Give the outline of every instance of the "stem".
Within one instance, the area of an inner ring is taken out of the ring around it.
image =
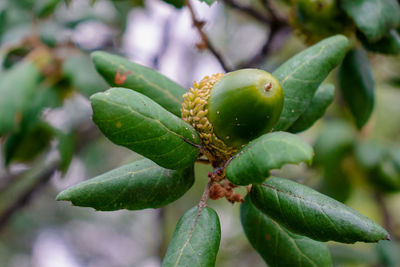
[[[207,159],[197,159],[196,161],[197,163],[206,164],[210,164],[210,161]]]
[[[201,209],[207,206],[206,202],[208,198],[211,186],[212,185],[214,181],[211,179],[210,179],[206,186],[204,190],[200,201],[198,205],[199,209],[199,214],[201,211]]]
[[[393,228],[393,223],[391,214],[385,202],[385,200],[381,193],[376,191],[375,190],[374,195],[375,199],[381,210],[383,217],[383,221],[384,227],[389,233],[392,236],[397,240],[400,240],[400,236],[398,236],[395,232]]]
[[[202,41],[203,42],[199,45],[202,46],[202,45],[211,52],[218,61],[225,72],[228,72],[232,69],[228,67],[222,56],[215,48],[211,42],[210,42],[208,37],[204,31],[203,32],[204,21],[200,21],[196,16],[194,9],[190,2],[190,0],[185,0],[186,5],[188,8],[192,19],[193,25],[197,30],[201,37]]]

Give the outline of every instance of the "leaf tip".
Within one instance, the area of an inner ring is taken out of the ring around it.
[[[70,200],[67,193],[66,194],[66,190],[65,190],[61,192],[56,196],[55,200],[58,201],[68,201]]]

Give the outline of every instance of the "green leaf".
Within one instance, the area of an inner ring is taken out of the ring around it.
[[[344,202],[350,195],[352,189],[348,175],[343,169],[342,164],[346,155],[352,152],[353,144],[355,142],[356,134],[352,126],[343,121],[330,121],[325,124],[320,133],[314,146],[315,152],[315,163],[321,164],[323,168],[323,175],[321,187],[320,189],[321,193],[325,194],[339,201]]]
[[[177,8],[182,8],[184,5],[185,4],[185,0],[162,0],[165,2],[172,5]]]
[[[385,192],[395,192],[400,191],[400,166],[396,163],[395,159],[390,156],[388,153],[379,163],[376,169],[371,172],[369,176],[370,181],[374,184],[376,188]]]
[[[371,139],[370,140],[362,141],[357,142],[355,148],[355,157],[360,166],[366,169],[370,170],[376,168],[386,153],[386,148],[381,144],[375,140]]]
[[[181,113],[180,108],[183,101],[182,95],[187,91],[182,87],[156,71],[141,65],[132,62],[122,57],[103,52],[93,52],[91,56],[96,68],[109,85],[128,88],[138,92],[150,98],[172,113],[180,117]]]
[[[325,112],[328,107],[332,102],[334,98],[334,86],[331,84],[323,84],[318,88],[313,97],[310,104],[304,112],[291,126],[287,131],[295,133],[303,131],[309,128],[319,119],[323,116]]]
[[[73,158],[74,153],[75,143],[74,137],[70,134],[66,134],[60,131],[59,131],[55,134],[57,135],[58,143],[58,149],[60,157],[60,161],[59,168],[64,176],[68,170],[68,169]]]
[[[212,209],[208,207],[205,207],[200,210],[197,206],[187,211],[180,219],[175,229],[162,264],[163,267],[179,267],[195,266],[202,267],[214,267],[220,242],[221,235],[220,224],[217,213]]]
[[[334,120],[326,123],[322,129],[316,141],[314,146],[315,152],[315,162],[325,165],[329,165],[334,163],[340,161],[347,152],[349,152],[355,142],[356,134],[355,130],[347,122],[339,120]]]
[[[107,84],[103,79],[97,72],[92,62],[88,56],[82,54],[67,58],[63,65],[63,72],[66,77],[72,85],[74,87],[85,96],[89,97],[93,94],[99,92],[104,91],[109,88]]]
[[[41,121],[30,127],[11,134],[6,138],[6,142],[4,144],[4,152],[5,164],[8,165],[11,161],[18,162],[22,162],[27,163],[33,160],[38,155],[50,147],[50,143],[52,139],[54,134],[54,130],[51,126],[44,122]]]
[[[344,0],[346,1],[341,1],[342,7],[348,15],[353,19],[359,30],[363,32],[366,37],[371,41],[374,42],[378,40],[388,33],[392,28],[396,28],[400,22],[400,7],[396,0]]]
[[[33,10],[34,10],[36,16],[40,18],[44,18],[52,14],[56,8],[57,6],[61,1],[59,0],[35,0],[34,6]]]
[[[200,2],[202,2],[206,3],[210,6],[215,2],[217,1],[215,0],[200,0]]]
[[[247,145],[235,156],[226,169],[226,177],[233,183],[237,185],[244,185],[262,183],[269,175],[269,171],[272,169],[280,169],[284,164],[293,163],[297,164],[303,162],[311,163],[313,155],[313,149],[309,145],[305,143],[296,135],[284,132],[275,132],[273,133],[265,134],[254,140]]]
[[[16,130],[26,109],[28,109],[29,104],[39,83],[41,76],[39,69],[32,63],[23,62],[17,65],[16,65],[8,71],[1,74],[0,81],[0,136],[7,132]]]
[[[388,34],[382,37],[379,41],[373,42],[369,42],[367,38],[361,33],[357,32],[357,36],[358,38],[361,42],[365,49],[369,51],[379,53],[393,55],[397,55],[400,51],[400,36],[398,32],[394,29],[392,29]]]
[[[339,71],[339,82],[342,95],[346,103],[349,107],[358,128],[362,128],[368,120],[373,110],[374,104],[374,81],[372,71],[366,52],[362,49],[354,49],[349,51],[344,60]]]
[[[301,116],[310,104],[315,93],[318,87],[327,76],[331,70],[335,68],[342,60],[345,54],[348,43],[347,38],[341,35],[338,35],[325,39],[296,55],[290,59],[273,72],[273,75],[278,78],[284,90],[285,97],[283,110],[280,118],[274,129],[275,131],[286,130]]]
[[[166,110],[146,96],[131,90],[123,88],[112,88],[103,93],[97,93],[90,98],[93,110],[93,120],[104,134],[115,144],[124,146],[152,160],[161,166],[166,168],[175,169],[183,168],[192,164],[198,156],[199,150],[192,144],[200,144],[200,140],[194,128]]]
[[[384,240],[386,241],[381,241],[377,244],[376,248],[377,252],[381,265],[381,266],[390,267],[395,267],[400,265],[400,257],[399,250],[400,252],[400,247],[398,243],[393,241],[388,241]]]
[[[269,266],[301,266],[305,267],[310,266],[332,266],[330,252],[325,244],[299,235],[294,234],[266,215],[256,208],[247,196],[245,202],[241,204],[240,215],[241,220],[244,231],[249,241],[253,247],[263,258]]]
[[[390,239],[389,234],[380,226],[356,211],[335,200],[316,191],[306,186],[281,178],[273,177],[268,179],[261,185],[253,186],[252,190],[250,194],[252,202],[263,212],[287,228],[295,233],[307,236],[316,240],[325,241],[331,240],[344,243],[353,243],[358,241],[369,242],[376,242],[380,240]]]
[[[57,200],[71,201],[74,206],[91,207],[103,211],[109,211],[122,209],[133,210],[137,210],[149,208],[158,208],[166,205],[180,198],[186,191],[190,189],[194,181],[193,166],[183,170],[176,170],[164,169],[148,159],[143,159],[138,161],[125,165],[96,177],[80,183],[63,191],[57,196]]]

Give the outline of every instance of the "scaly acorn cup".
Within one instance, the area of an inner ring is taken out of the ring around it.
[[[195,82],[193,86],[184,96],[184,101],[182,105],[182,119],[192,125],[198,132],[204,146],[207,151],[202,152],[212,161],[217,160],[225,160],[231,157],[242,147],[255,138],[272,130],[279,118],[283,107],[284,95],[283,90],[278,80],[272,75],[266,71],[255,69],[243,69],[237,71],[231,72],[225,75],[221,74],[216,74],[204,77],[200,82]]]

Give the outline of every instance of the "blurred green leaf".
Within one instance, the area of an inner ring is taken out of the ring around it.
[[[75,145],[75,141],[73,135],[71,134],[66,134],[62,132],[58,131],[57,130],[56,136],[58,140],[58,149],[60,157],[60,161],[59,168],[64,175],[67,171],[73,158]]]
[[[172,169],[177,169],[189,166],[194,162],[199,153],[199,149],[193,145],[200,145],[200,140],[194,128],[147,97],[137,92],[123,88],[113,88],[103,93],[98,93],[92,96],[91,100],[93,111],[93,120],[104,134],[115,144],[124,146],[152,160],[161,166]]]
[[[322,266],[327,267],[332,265],[330,253],[325,244],[308,238],[303,236],[297,235],[292,233],[275,221],[257,209],[251,202],[248,196],[243,204],[241,204],[240,215],[241,220],[244,231],[249,241],[254,248],[263,258],[269,266]]]
[[[342,95],[345,101],[354,117],[357,127],[362,128],[368,120],[373,110],[374,104],[374,80],[371,67],[366,52],[362,49],[353,49],[348,52],[339,70],[339,82]]]
[[[311,146],[304,142],[296,135],[284,132],[275,132],[273,133],[265,134],[254,140],[247,145],[240,151],[238,153],[229,164],[226,170],[226,177],[233,183],[237,185],[244,185],[261,183],[263,181],[269,176],[269,171],[272,169],[279,169],[285,164],[293,163],[296,164],[303,162],[312,163],[313,151]]]
[[[360,165],[362,167],[369,170],[376,168],[386,153],[386,148],[381,144],[376,141],[376,140],[371,139],[369,140],[363,140],[356,143],[355,150],[355,156],[357,160],[357,161]]]
[[[388,33],[392,29],[397,27],[400,22],[400,8],[399,3],[395,0],[346,0],[341,2],[341,4],[346,13],[352,18],[360,31],[362,31],[369,41],[376,42]]]
[[[400,166],[399,168],[394,160],[388,155],[382,159],[377,168],[372,171],[369,176],[370,180],[374,184],[376,188],[385,192],[395,192],[400,191]]]
[[[323,84],[318,88],[313,97],[310,104],[304,112],[291,126],[287,131],[295,133],[303,131],[309,128],[319,119],[323,116],[325,112],[328,107],[332,102],[334,98],[334,86],[331,84]]]
[[[35,0],[33,9],[37,17],[42,18],[46,17],[52,14],[61,0]]]
[[[156,71],[141,65],[132,62],[122,57],[99,51],[92,53],[92,59],[98,72],[102,75],[106,82],[112,86],[118,86],[131,89],[145,95],[153,100],[172,113],[180,117],[181,113],[180,108],[183,101],[182,95],[187,91],[182,87]]]
[[[357,32],[357,36],[358,38],[361,42],[365,49],[369,51],[379,53],[393,55],[397,55],[400,51],[400,36],[398,32],[394,29],[392,29],[389,33],[376,42],[369,42],[365,36],[361,33]]]
[[[86,97],[90,97],[94,93],[105,91],[109,87],[103,79],[97,72],[92,62],[88,56],[83,54],[80,54],[67,58],[63,65],[63,72],[66,77],[75,88]]]
[[[353,243],[358,241],[369,242],[376,242],[390,238],[386,230],[356,211],[335,200],[316,191],[306,186],[282,178],[272,177],[263,182],[262,185],[253,186],[250,194],[252,202],[263,212],[295,233],[307,236],[316,240],[325,241],[331,240],[344,243]]]
[[[351,184],[348,175],[343,169],[342,165],[345,158],[348,154],[352,152],[354,141],[355,143],[356,133],[352,126],[344,121],[336,120],[327,122],[322,129],[314,145],[315,153],[315,163],[322,165],[323,169],[323,176],[320,191],[325,194],[339,201],[343,202],[350,196],[351,190]]]
[[[38,68],[32,62],[22,62],[12,67],[9,71],[1,73],[0,82],[0,136],[6,133],[17,129],[24,113],[28,108],[30,102],[41,79],[41,74]]]
[[[388,241],[384,240],[379,242],[376,246],[376,247],[378,254],[379,259],[382,266],[389,267],[395,267],[400,265],[400,253],[399,255],[400,248],[397,242],[393,241]]]
[[[172,5],[177,8],[182,8],[185,4],[185,0],[162,0],[165,2]]]
[[[166,205],[180,198],[192,185],[194,181],[193,167],[174,171],[169,169],[164,169],[148,159],[143,159],[118,168],[91,179],[80,183],[63,191],[57,196],[57,200],[71,201],[73,205],[77,206],[90,207],[103,211],[109,211],[122,209],[133,210],[137,210],[149,208],[158,208]]]
[[[340,120],[334,120],[326,123],[322,129],[316,141],[314,146],[315,152],[315,162],[321,164],[328,165],[341,160],[343,157],[343,155],[352,149],[353,145],[355,141],[356,133],[354,129],[347,122]]]
[[[220,224],[217,213],[212,209],[208,207],[203,207],[199,212],[199,208],[196,206],[185,212],[177,224],[162,264],[163,267],[178,266],[183,267],[195,265],[195,266],[208,267],[216,266],[215,265],[216,258],[220,243],[221,233]]]
[[[278,78],[284,90],[285,97],[283,110],[280,119],[273,129],[277,131],[288,129],[304,112],[310,104],[315,93],[322,81],[326,78],[330,71],[336,67],[342,60],[345,54],[347,48],[348,42],[347,38],[341,35],[337,35],[332,37],[325,39],[296,55],[290,59],[273,72],[273,75]]]
[[[206,3],[210,6],[215,2],[217,1],[215,0],[200,0],[200,2],[202,2]]]
[[[7,138],[4,145],[4,150],[5,164],[8,165],[11,161],[18,162],[24,162],[26,163],[31,161],[39,154],[45,150],[50,147],[50,143],[54,135],[54,131],[51,126],[44,122],[40,122],[35,125],[27,129],[26,128],[10,135]]]

